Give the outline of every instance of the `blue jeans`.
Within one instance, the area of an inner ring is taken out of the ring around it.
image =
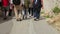
[[[35,19],[39,19],[40,18],[40,14],[41,8],[33,8],[34,16],[35,17],[37,18]]]

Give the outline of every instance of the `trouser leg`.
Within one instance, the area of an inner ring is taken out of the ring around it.
[[[40,14],[41,8],[37,8],[36,17],[38,20],[40,18]]]
[[[31,14],[30,9],[29,7],[28,10],[29,14]]]
[[[35,19],[36,17],[36,12],[37,12],[35,8],[33,9],[34,17]]]
[[[12,14],[12,9],[9,9],[9,16],[13,15]]]
[[[31,16],[33,16],[33,8],[31,8]]]

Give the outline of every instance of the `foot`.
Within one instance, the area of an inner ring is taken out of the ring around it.
[[[31,15],[28,16],[31,17]]]
[[[6,17],[4,18],[2,19],[5,20],[8,18]]]
[[[22,19],[19,20],[22,21]]]
[[[39,19],[34,19],[34,21],[39,21]]]
[[[26,19],[27,19],[27,17],[23,18]]]
[[[27,19],[27,16],[23,16],[23,19]]]
[[[17,21],[22,21],[22,19],[17,19]]]
[[[19,21],[21,20],[17,19],[15,20]]]

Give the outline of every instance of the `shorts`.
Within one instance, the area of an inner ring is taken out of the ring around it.
[[[9,11],[10,7],[11,6],[6,6],[8,7],[2,7],[2,10],[4,11],[6,11],[4,10]]]
[[[14,6],[16,9],[17,10],[22,10],[22,6],[18,5],[14,5]]]

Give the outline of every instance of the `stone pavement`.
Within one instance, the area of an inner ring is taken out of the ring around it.
[[[2,23],[0,23],[0,34],[59,34],[59,32],[54,28],[47,23],[45,19],[38,21],[34,21],[33,19],[29,19],[21,21],[18,21],[18,23],[15,19],[11,19],[11,20],[6,21]]]

